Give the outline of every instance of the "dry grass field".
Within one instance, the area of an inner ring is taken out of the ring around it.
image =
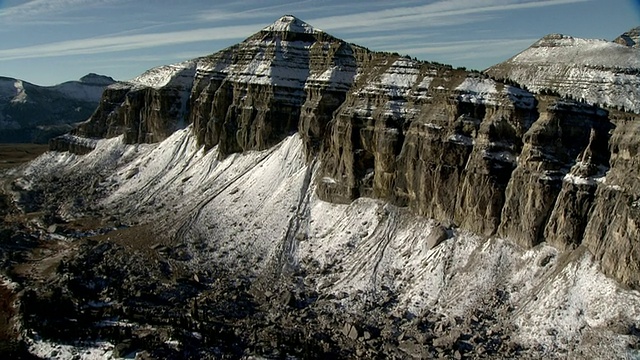
[[[48,150],[48,145],[36,144],[0,144],[0,170],[7,169],[29,161],[35,158]]]

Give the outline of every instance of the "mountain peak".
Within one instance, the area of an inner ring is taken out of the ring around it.
[[[114,79],[108,76],[96,74],[94,73],[90,73],[78,79],[81,83],[97,85],[102,85],[104,86],[112,84],[116,82]]]
[[[272,24],[264,28],[263,31],[272,32],[283,32],[296,33],[311,34],[321,32],[320,30],[316,29],[307,23],[303,21],[292,15],[284,15]]]

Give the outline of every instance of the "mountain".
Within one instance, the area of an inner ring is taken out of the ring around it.
[[[153,358],[223,357],[378,358],[453,358],[630,357],[637,353],[640,310],[639,232],[638,115],[547,94],[535,94],[480,73],[369,50],[334,37],[288,14],[240,43],[208,56],[152,69],[136,78],[108,86],[95,113],[72,133],[51,140],[51,151],[11,175],[10,194],[23,214],[34,216],[25,226],[8,229],[18,245],[33,246],[33,233],[48,246],[39,252],[41,261],[20,266],[22,294],[22,327],[37,332],[41,338],[30,338],[29,349],[38,356],[92,354],[119,357],[135,352]],[[77,339],[101,339],[94,343],[74,344]]]
[[[535,92],[550,91],[579,100],[612,108],[624,109],[640,114],[640,50],[637,44],[639,27],[624,34],[612,42],[604,40],[574,38],[570,36],[557,34],[547,35],[527,49],[508,60],[489,68],[485,72],[495,78],[511,80]]]
[[[56,85],[47,87],[35,85],[18,79],[0,77],[0,142],[8,143],[27,142],[46,143],[51,138],[73,130],[73,124],[88,119],[98,105],[105,87],[115,82],[112,78],[94,74],[89,74],[76,81],[71,81]]]

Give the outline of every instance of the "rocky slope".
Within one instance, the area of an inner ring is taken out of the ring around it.
[[[116,82],[108,77],[94,74],[90,74],[83,77],[78,81],[71,81],[48,87],[39,86],[17,79],[0,77],[0,142],[26,143],[31,142],[46,143],[49,139],[71,131],[74,124],[89,118],[98,105],[105,87]]]
[[[348,204],[328,203],[318,197],[317,187],[324,177],[318,165],[306,163],[303,139],[297,133],[266,150],[233,154],[219,161],[218,146],[206,152],[197,142],[192,126],[156,144],[125,144],[122,137],[97,141],[95,150],[83,156],[51,151],[30,164],[12,184],[12,193],[29,212],[44,209],[45,216],[16,229],[7,246],[30,246],[39,241],[45,249],[37,248],[11,275],[22,294],[22,327],[40,335],[24,337],[33,353],[42,356],[98,358],[145,356],[156,359],[281,357],[316,358],[605,358],[623,358],[636,355],[639,344],[640,293],[623,289],[600,271],[598,259],[583,247],[571,253],[544,244],[526,250],[506,238],[477,236],[462,229],[450,229],[437,222],[381,200],[362,197]],[[87,230],[85,223],[95,216],[105,217]],[[9,264],[20,252],[7,250]]]
[[[510,59],[489,68],[485,72],[495,78],[514,81],[534,92],[551,92],[593,104],[640,113],[640,50],[637,45],[638,27],[622,35],[612,42],[604,40],[575,38],[570,36],[558,34],[547,35],[527,49]]]
[[[523,356],[538,357],[631,356],[637,347],[638,292],[622,288],[605,274],[634,289],[640,287],[638,232],[638,115],[547,95],[536,95],[481,74],[371,51],[331,36],[287,15],[240,44],[192,61],[152,69],[131,81],[108,86],[97,111],[72,134],[51,141],[52,151],[14,175],[11,189],[19,204],[51,214],[41,227],[89,216],[105,216],[105,223],[117,229],[70,258],[51,277],[50,288],[32,293],[33,308],[62,292],[67,313],[51,322],[58,325],[88,312],[94,314],[79,329],[117,343],[128,337],[130,348],[243,355],[345,357],[444,357]],[[59,332],[65,326],[43,327],[52,339],[68,341],[78,335]],[[79,236],[73,231],[58,233],[49,236],[63,241]],[[148,326],[166,333],[141,341]],[[116,282],[106,276],[119,268]],[[144,268],[155,274],[150,283]],[[96,330],[95,324],[106,324],[106,330]]]

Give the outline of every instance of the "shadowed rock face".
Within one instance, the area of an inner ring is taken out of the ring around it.
[[[531,247],[545,241],[566,251],[584,245],[600,259],[605,272],[630,285],[640,287],[638,224],[640,218],[638,165],[638,115],[614,110],[608,112],[591,105],[528,92],[490,79],[485,75],[417,61],[391,54],[376,52],[339,40],[288,15],[241,43],[217,53],[180,64],[153,69],[130,82],[109,86],[94,116],[74,132],[80,137],[111,137],[122,135],[127,143],[154,142],[167,138],[174,130],[191,123],[199,144],[208,149],[217,146],[222,157],[237,152],[270,148],[295,131],[301,134],[308,162],[318,158],[317,194],[322,200],[347,203],[361,196],[380,198],[423,215],[488,236],[496,235],[513,239],[523,247]],[[74,142],[59,138],[53,150],[66,150],[64,144]]]
[[[614,40],[614,42],[622,45],[634,48],[640,48],[640,25],[624,33],[620,36]]]

